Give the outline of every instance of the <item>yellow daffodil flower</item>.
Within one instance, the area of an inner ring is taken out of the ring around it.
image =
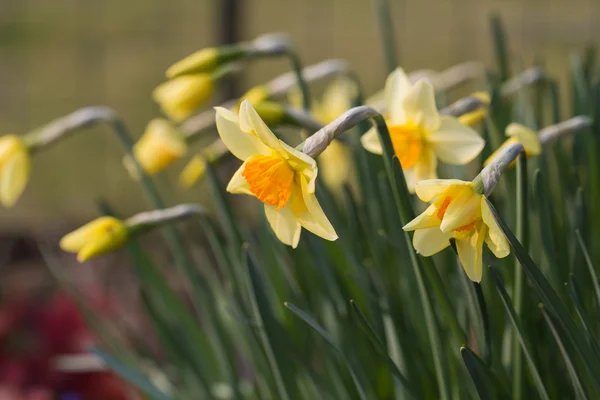
[[[462,124],[473,127],[483,121],[486,116],[488,112],[488,107],[481,107],[481,108],[466,114],[460,116],[458,119]],[[491,100],[489,94],[485,92],[476,92],[470,95],[479,99],[489,107]]]
[[[432,201],[429,207],[422,213],[402,228],[407,231],[415,231],[413,239],[413,245],[418,254],[429,257],[450,245],[449,239],[454,238],[461,263],[468,277],[475,282],[480,282],[482,275],[482,251],[484,241],[494,255],[499,258],[506,257],[510,252],[510,247],[500,228],[496,222],[486,202],[484,195],[476,191],[474,183],[465,181],[436,179],[421,181],[415,187],[417,196],[422,200],[427,202]]]
[[[212,76],[206,73],[197,73],[199,74],[184,75],[176,77],[158,86],[153,92],[153,98],[158,103],[165,114],[171,119],[176,122],[184,121],[188,117],[211,96],[214,90],[214,82]]]
[[[134,146],[133,152],[136,159],[147,174],[154,175],[185,155],[187,151],[187,146],[184,138],[175,126],[165,119],[154,119],[149,122],[143,135]],[[124,166],[129,170],[130,174],[135,177],[137,173],[130,157],[124,157]]]
[[[315,160],[278,139],[262,120],[247,99],[241,104],[239,116],[226,108],[216,107],[216,124],[221,139],[234,156],[243,161],[242,165],[233,176],[227,187],[227,192],[254,196],[263,202],[267,219],[276,235],[280,241],[295,248],[299,240],[302,227],[327,240],[337,240],[337,234],[324,213],[315,195],[315,183],[318,171]]]
[[[460,123],[456,118],[448,116],[440,116],[435,103],[434,89],[428,81],[420,80],[412,85],[402,68],[398,68],[388,77],[385,87],[385,101],[389,116],[387,123],[394,150],[404,170],[409,189],[413,190],[415,183],[424,180],[437,178],[437,159],[449,164],[461,165],[469,163],[480,153],[484,146],[484,140],[472,129]],[[382,154],[382,147],[375,129],[371,129],[361,139],[364,149],[376,154]]]
[[[509,139],[504,142],[496,151],[485,160],[484,166],[488,165],[499,153],[503,149],[507,146],[514,143],[521,143],[525,150],[527,157],[533,157],[541,154],[542,148],[539,138],[536,132],[527,127],[517,123],[511,123],[506,128],[505,132]],[[514,167],[515,163],[514,160],[508,167]]]
[[[128,229],[123,222],[115,218],[106,216],[97,219],[64,236],[60,242],[61,249],[68,252],[77,253],[77,261],[83,262],[95,257],[108,253],[121,247],[127,242],[129,235]]]
[[[219,49],[215,48],[204,48],[188,56],[169,67],[166,72],[166,76],[170,79],[180,76],[185,75],[202,73],[206,72],[210,72],[216,68],[219,64]]]
[[[8,208],[13,206],[19,198],[25,188],[29,178],[31,166],[31,160],[29,152],[25,144],[19,136],[12,134],[0,137],[0,202],[4,207]]]

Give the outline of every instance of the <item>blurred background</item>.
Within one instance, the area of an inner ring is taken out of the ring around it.
[[[280,31],[289,33],[297,46],[304,66],[328,58],[345,58],[359,75],[368,94],[381,89],[385,79],[382,54],[372,3],[366,0],[314,0],[292,1],[256,0],[52,0],[1,0],[0,5],[0,124],[2,133],[24,133],[78,108],[91,105],[107,105],[117,110],[137,139],[149,120],[161,114],[151,97],[152,89],[163,81],[165,69],[176,61],[201,48],[234,41],[251,39],[262,33]],[[0,317],[0,327],[5,321],[7,299],[26,297],[24,293],[42,293],[49,299],[57,298],[37,248],[37,240],[55,245],[62,234],[98,215],[97,200],[104,199],[118,205],[120,213],[127,215],[144,210],[145,205],[138,186],[132,183],[122,166],[122,151],[112,132],[101,126],[81,132],[35,157],[30,184],[15,208],[0,211],[0,293],[4,300]],[[477,60],[492,64],[494,56],[490,38],[489,17],[495,13],[501,15],[509,40],[509,50],[521,64],[516,69],[540,63],[549,74],[566,80],[570,53],[600,43],[600,2],[593,0],[517,0],[480,1],[390,0],[400,65],[408,71],[423,69],[441,70],[464,61]],[[99,287],[109,302],[125,304],[119,315],[130,315],[130,324],[137,327],[144,322],[136,321],[135,295],[126,291],[130,281],[110,256],[73,270],[80,280],[91,287]],[[213,100],[215,104],[289,69],[288,62],[283,59],[254,62]],[[156,179],[168,204],[190,200],[211,206],[203,183],[186,192],[176,186],[176,177],[187,160],[182,160]],[[7,342],[0,328],[0,345],[3,352],[12,342]],[[74,259],[69,256],[65,260],[75,268]],[[564,81],[562,93],[570,93]],[[34,328],[25,325],[25,332]]]

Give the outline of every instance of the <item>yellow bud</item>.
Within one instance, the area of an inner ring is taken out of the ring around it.
[[[216,48],[205,48],[194,53],[176,63],[167,69],[166,76],[170,79],[183,75],[202,73],[214,70],[219,64],[219,50]]]
[[[239,106],[244,100],[248,100],[253,106],[259,103],[267,100],[270,96],[270,94],[267,87],[263,85],[259,85],[261,86],[256,86],[252,88],[248,91],[242,96],[240,98],[234,110],[235,112],[239,112]]]
[[[20,137],[13,134],[0,137],[0,203],[5,207],[12,207],[16,202],[24,190],[29,178],[31,165],[31,159],[26,146]]]
[[[488,112],[488,108],[486,107],[481,107],[476,110],[466,114],[464,114],[459,117],[458,118],[461,123],[468,126],[474,126],[481,122],[486,116]],[[488,107],[491,102],[489,94],[486,92],[474,92],[471,96],[475,97],[482,101]]]
[[[147,174],[154,175],[168,166],[186,154],[187,150],[187,146],[184,138],[178,129],[168,121],[164,119],[154,119],[149,122],[143,135],[134,146],[133,151],[136,159]],[[123,161],[125,166],[133,177],[137,177],[137,172],[130,157],[126,156]]]
[[[95,257],[111,252],[121,247],[127,242],[129,235],[127,226],[121,221],[115,218],[106,216],[97,219],[64,236],[60,242],[60,247],[65,251],[73,253],[77,253],[77,261],[83,262]]]
[[[187,118],[213,94],[214,90],[214,82],[210,74],[198,74],[179,76],[160,85],[154,90],[153,95],[154,100],[158,103],[165,114],[174,121],[179,122]]]
[[[280,103],[263,101],[256,104],[253,106],[259,115],[267,125],[271,126],[275,126],[281,124],[285,117],[285,112],[284,108]]]
[[[188,164],[184,169],[180,175],[179,180],[179,185],[185,188],[189,188],[194,185],[197,181],[202,179],[206,170],[206,159],[203,157],[197,155],[192,158]]]

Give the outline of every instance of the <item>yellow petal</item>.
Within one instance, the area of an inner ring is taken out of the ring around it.
[[[449,239],[452,238],[452,233],[447,233],[443,232],[437,227],[430,228],[416,230],[413,237],[413,246],[417,253],[427,257],[437,253],[450,245]]]
[[[198,180],[202,179],[206,170],[206,161],[203,157],[196,155],[190,161],[186,166],[181,173],[179,177],[179,185],[185,188],[189,188],[195,184]]]
[[[481,216],[481,199],[479,194],[475,193],[472,187],[468,186],[464,186],[457,192],[456,197],[452,197],[444,215],[440,227],[441,230],[447,232],[464,227],[472,223]]]
[[[290,204],[278,210],[276,210],[274,206],[265,203],[264,206],[267,219],[275,234],[280,241],[285,244],[296,248],[300,238],[301,230],[301,226],[292,212]]]
[[[427,139],[438,157],[445,163],[457,165],[463,165],[468,163],[474,159],[480,153],[484,146],[485,142],[478,133],[469,127],[460,123],[455,117],[443,116],[438,130],[428,133]]]
[[[485,241],[491,251],[498,258],[505,258],[510,252],[510,245],[496,221],[490,209],[484,196],[481,196],[481,207],[482,219],[484,223],[488,228],[487,235]]]
[[[303,227],[321,238],[332,241],[336,240],[338,237],[335,230],[323,211],[314,193],[309,193],[307,189],[308,185],[307,179],[303,176],[300,176],[301,184],[300,193],[294,193],[295,196],[302,196],[303,207],[298,207],[297,202],[292,202],[292,210],[298,221]]]
[[[441,121],[435,101],[435,95],[433,87],[427,80],[420,80],[412,87],[408,94],[404,99],[403,104],[403,108],[405,115],[405,122],[409,122],[422,128],[429,133],[435,131],[440,127]]]
[[[89,241],[79,252],[76,259],[80,262],[84,262],[92,258],[111,252],[120,248],[127,242],[128,234],[127,230],[123,225],[118,225],[109,230],[105,231],[104,233],[93,240]]]
[[[62,250],[69,252],[79,252],[88,242],[97,238],[113,227],[124,224],[121,221],[113,217],[104,216],[96,219],[68,234],[63,237],[60,242],[59,245]]]
[[[286,158],[294,170],[299,171],[302,175],[308,179],[308,189],[309,193],[315,193],[316,180],[318,172],[317,163],[313,158],[298,150],[290,146],[283,141],[279,141],[282,149],[284,158]]]
[[[248,100],[244,100],[240,106],[239,119],[240,128],[245,132],[252,133],[256,135],[266,146],[274,150],[280,150],[279,140],[261,118],[252,105]]]
[[[384,95],[384,99],[391,122],[395,124],[402,124],[406,122],[404,107],[404,100],[412,88],[412,85],[405,72],[402,68],[396,68],[388,77],[385,84]],[[376,154],[381,154],[380,152]]]
[[[247,162],[246,160],[236,172],[235,172],[227,186],[226,191],[233,194],[245,194],[253,196],[255,195],[250,191],[250,187],[246,179],[242,175],[246,167]]]
[[[413,167],[409,169],[407,169],[403,170],[403,172],[407,186],[408,189],[411,194],[415,194],[416,182],[417,184],[416,175]]]
[[[361,139],[361,143],[364,148],[368,151],[372,153],[380,155],[383,154],[382,145],[381,145],[377,131],[375,127],[373,127],[366,132],[366,133],[362,135]]]
[[[464,239],[456,239],[456,244],[458,255],[464,270],[469,278],[470,279],[475,282],[480,282],[482,277],[482,249],[483,243],[486,233],[486,227],[482,223],[482,228],[471,235]]]
[[[441,221],[436,214],[438,210],[438,206],[435,204],[431,204],[426,210],[404,226],[403,230],[407,231],[411,231],[435,227],[439,230],[439,228]]]
[[[234,156],[243,161],[252,156],[257,154],[270,155],[271,151],[266,145],[262,143],[260,139],[249,133],[244,131],[240,128],[238,116],[232,112],[222,107],[215,107],[216,113],[216,124],[219,135],[224,144],[231,152]]]
[[[20,197],[26,186],[29,178],[31,166],[31,162],[29,154],[24,150],[13,153],[2,165],[0,172],[0,202],[3,206],[8,208],[13,206]]]
[[[160,85],[153,91],[153,97],[167,116],[174,121],[179,122],[187,118],[213,94],[214,86],[211,76],[208,74],[196,74],[194,75],[186,75],[175,78]]]
[[[433,150],[429,148],[424,148],[417,162],[414,167],[415,179],[415,184],[420,181],[427,180],[437,179],[437,159]]]
[[[415,190],[418,197],[423,201],[428,202],[440,195],[449,188],[453,186],[473,186],[472,182],[468,181],[464,181],[455,179],[434,179],[430,180],[426,180],[422,181],[415,185]]]
[[[521,143],[525,149],[527,156],[536,156],[540,154],[542,150],[539,138],[536,132],[527,127],[517,123],[510,123],[507,127],[505,132],[507,136],[516,137],[519,143]]]

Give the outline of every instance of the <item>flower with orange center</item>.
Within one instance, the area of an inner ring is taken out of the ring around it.
[[[473,182],[457,180],[445,180],[437,179],[421,181],[415,187],[417,196],[424,201],[432,201],[429,207],[422,213],[402,228],[407,231],[415,231],[413,239],[413,245],[416,251],[424,256],[430,256],[442,250],[450,245],[450,239],[454,237],[461,264],[471,281],[480,282],[482,275],[482,257],[483,243],[485,242],[494,255],[499,258],[506,257],[510,251],[509,245],[493,216],[487,204],[485,196],[477,191]]]
[[[216,107],[216,124],[221,139],[234,156],[244,162],[231,179],[227,187],[227,192],[254,196],[263,202],[267,219],[279,240],[295,248],[299,240],[302,227],[327,240],[337,240],[337,234],[324,213],[315,195],[315,183],[318,171],[315,160],[278,139],[260,117],[249,101],[245,100],[240,106],[239,115],[220,107]]]
[[[385,102],[389,116],[386,121],[395,153],[398,157],[404,171],[409,189],[414,191],[414,184],[422,180],[437,178],[437,159],[449,164],[462,165],[469,163],[480,153],[484,146],[484,140],[471,128],[462,124],[454,117],[440,115],[436,107],[434,89],[428,81],[420,80],[413,85],[403,70],[399,67],[388,77],[385,87]],[[375,129],[372,129],[361,138],[362,145],[366,150],[376,154],[382,154],[382,147]]]

